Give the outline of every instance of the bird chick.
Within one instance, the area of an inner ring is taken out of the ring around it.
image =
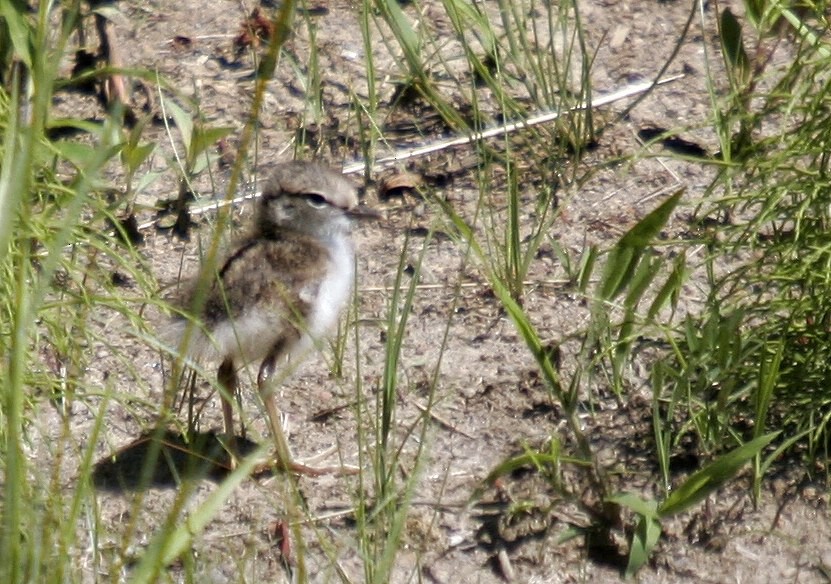
[[[277,370],[289,371],[295,368],[305,354],[334,328],[351,293],[354,276],[355,255],[350,235],[352,215],[357,215],[358,199],[355,187],[341,175],[317,163],[296,161],[277,165],[258,202],[252,228],[223,261],[204,296],[204,302],[197,314],[191,315],[200,325],[193,334],[186,352],[192,359],[219,362],[217,377],[220,385],[225,432],[233,438],[233,407],[229,399],[236,394],[239,384],[237,371],[243,364],[260,361],[257,383],[277,448],[277,466],[297,473],[312,474],[355,470],[338,467],[318,469],[291,460],[273,390],[268,382]],[[182,342],[188,323],[182,315],[172,325],[169,340]],[[193,286],[179,302],[185,314],[195,305],[200,291]]]

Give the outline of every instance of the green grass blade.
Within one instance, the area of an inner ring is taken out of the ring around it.
[[[16,216],[19,203],[28,185],[29,168],[25,160],[20,160],[32,149],[27,149],[25,144],[20,143],[25,139],[19,128],[17,117],[18,105],[18,92],[15,83],[10,100],[0,87],[0,119],[7,121],[2,146],[4,150],[2,162],[0,166],[0,262],[4,259],[8,252],[12,221]]]
[[[754,402],[755,415],[754,438],[759,437],[765,429],[765,422],[772,400],[775,388],[780,377],[780,368],[784,353],[784,343],[778,341],[776,351],[769,359],[763,360],[759,368],[759,382]]]
[[[27,484],[26,459],[23,455],[23,409],[25,388],[23,382],[28,356],[31,302],[28,282],[29,278],[29,256],[24,248],[17,263],[18,274],[15,290],[15,311],[10,348],[3,390],[3,404],[5,442],[3,452],[5,456],[4,469],[2,544],[0,542],[0,558],[10,582],[20,582],[26,560],[25,548],[22,544],[24,539],[24,508],[25,503],[24,488]]]
[[[220,483],[209,497],[177,527],[171,530],[161,530],[153,537],[146,552],[133,572],[131,582],[135,584],[147,584],[158,581],[160,571],[187,550],[194,537],[201,533],[209,522],[218,514],[223,505],[242,481],[246,480],[254,469],[262,460],[269,446],[267,443],[259,447],[254,453],[242,460],[237,468]]]
[[[637,526],[632,535],[627,566],[624,574],[627,579],[633,577],[648,560],[651,552],[659,540],[662,529],[659,521],[653,517],[641,516]]]
[[[701,501],[727,481],[735,476],[739,469],[756,455],[781,433],[775,432],[757,438],[745,444],[722,456],[702,469],[694,473],[659,506],[658,512],[661,517],[668,517],[683,511]]]
[[[751,78],[750,60],[744,47],[741,26],[738,20],[729,8],[724,8],[720,20],[720,36],[729,75],[734,85],[734,90],[740,90]]]
[[[4,17],[0,21],[0,27],[4,22],[9,35],[9,39],[14,49],[14,55],[18,58],[25,64],[27,69],[31,70],[33,62],[32,56],[31,31],[27,18],[27,14],[29,10],[27,2],[12,2],[3,0],[0,4],[0,16]],[[0,65],[6,66],[6,62]]]
[[[649,558],[652,550],[658,542],[662,530],[657,509],[657,503],[653,500],[646,500],[636,495],[629,493],[620,493],[607,498],[608,501],[628,508],[640,516],[638,523],[631,537],[628,561],[624,576],[628,578],[636,574]]]
[[[641,516],[658,520],[659,516],[657,510],[657,503],[653,500],[644,499],[631,493],[618,493],[607,498],[607,501],[618,504],[631,510]]]
[[[654,320],[669,300],[674,311],[680,297],[682,286],[688,275],[686,259],[686,254],[683,250],[676,258],[673,267],[672,271],[666,281],[656,294],[647,312],[647,320]]]
[[[647,215],[623,236],[612,250],[609,255],[599,289],[599,298],[603,300],[611,300],[618,296],[627,286],[635,274],[645,249],[652,243],[666,223],[683,195],[684,189],[680,189],[655,209]]]

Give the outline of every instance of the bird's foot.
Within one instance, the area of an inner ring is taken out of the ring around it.
[[[297,461],[291,461],[287,464],[283,464],[278,461],[275,466],[279,469],[282,469],[297,475],[314,476],[332,475],[343,476],[358,474],[360,472],[360,468],[350,465],[313,466]]]
[[[240,461],[254,453],[258,449],[259,444],[247,438],[245,434],[239,435],[226,432],[222,433],[214,432],[209,432],[212,439],[211,444],[215,454],[227,463],[230,458],[232,464],[231,469],[236,468]]]
[[[307,461],[303,462],[292,460],[285,462],[281,460],[277,455],[273,461],[258,466],[254,473],[255,475],[265,474],[275,469],[291,473],[296,475],[313,476],[333,475],[340,476],[354,475],[360,473],[360,468],[356,466],[346,464],[317,466],[314,463],[327,457],[337,451],[336,447],[331,448],[316,455]]]
[[[242,454],[240,450],[240,444],[236,436],[232,434],[217,434],[216,439],[222,449],[222,466],[226,468],[230,472],[234,471],[239,464]]]

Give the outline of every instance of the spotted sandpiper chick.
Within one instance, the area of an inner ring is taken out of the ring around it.
[[[253,228],[232,250],[219,269],[204,297],[204,306],[196,317],[201,326],[195,329],[187,351],[193,359],[217,361],[225,430],[229,437],[233,437],[233,407],[230,399],[238,390],[237,369],[246,363],[260,361],[257,386],[265,407],[276,448],[276,466],[297,473],[314,475],[329,472],[351,472],[347,467],[314,468],[291,459],[270,379],[279,371],[281,381],[314,345],[332,330],[350,296],[354,275],[354,252],[350,235],[351,217],[373,213],[358,211],[356,188],[341,175],[317,163],[297,161],[279,164],[257,203]],[[180,316],[174,324],[172,337],[181,341],[188,322]],[[183,311],[194,305],[198,290],[192,288],[181,301]]]

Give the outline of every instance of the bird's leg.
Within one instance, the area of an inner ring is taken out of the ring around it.
[[[233,414],[232,396],[237,395],[238,389],[238,380],[235,364],[231,358],[226,358],[221,364],[218,371],[217,376],[218,383],[221,389],[220,394],[222,406],[225,433],[229,448],[233,466],[235,457],[234,448],[235,444]]]
[[[274,372],[277,358],[280,351],[280,345],[276,345],[261,363],[257,378],[258,390],[268,415],[272,438],[275,442],[277,467],[283,470],[291,470],[291,456],[287,439],[282,427],[281,414],[276,405],[274,391],[269,387],[268,380]]]
[[[258,389],[267,413],[272,434],[276,449],[276,464],[277,468],[297,474],[312,476],[318,476],[326,474],[355,474],[359,469],[344,466],[324,467],[312,467],[293,460],[289,448],[288,441],[282,428],[281,413],[276,404],[273,388],[269,387],[268,380],[274,372],[278,356],[281,352],[281,345],[276,345],[262,363],[258,375]]]

